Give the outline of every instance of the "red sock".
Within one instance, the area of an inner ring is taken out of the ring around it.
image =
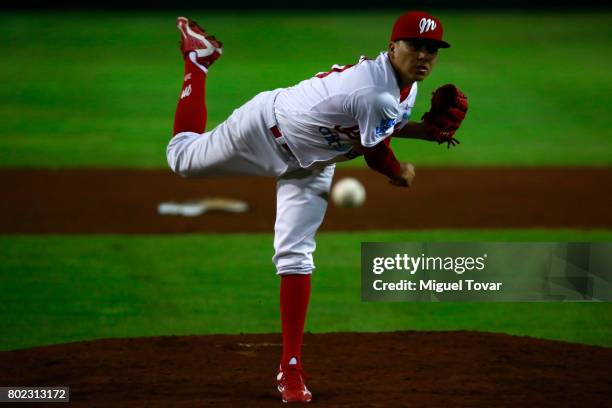
[[[175,116],[173,135],[186,131],[198,133],[203,133],[205,130],[207,116],[205,100],[205,89],[206,73],[199,67],[187,56],[185,59],[185,73],[183,86]]]
[[[289,364],[294,357],[297,361],[297,363],[301,368],[301,352],[305,321],[307,312],[311,289],[311,275],[286,275],[281,277],[280,298],[280,306],[282,327],[283,347],[283,352],[280,364],[284,366]]]

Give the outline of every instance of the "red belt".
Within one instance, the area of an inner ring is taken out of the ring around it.
[[[276,125],[269,129],[275,138],[277,143],[283,147],[290,155],[294,157],[294,156],[292,152],[286,142],[284,137],[281,132],[279,128]]]

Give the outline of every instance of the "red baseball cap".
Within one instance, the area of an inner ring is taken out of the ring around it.
[[[412,11],[404,14],[399,17],[394,24],[391,36],[391,41],[396,41],[400,39],[426,39],[438,43],[440,48],[448,48],[451,46],[447,42],[443,41],[443,28],[439,19],[427,13],[419,11]]]

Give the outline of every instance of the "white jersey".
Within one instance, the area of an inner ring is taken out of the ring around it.
[[[307,168],[320,162],[328,163],[348,160],[358,156],[352,149],[359,145],[371,147],[379,143],[408,122],[417,95],[417,86],[416,81],[404,101],[400,101],[400,91],[396,77],[386,52],[381,54],[374,60],[360,59],[359,64],[343,67],[335,66],[331,71],[303,81],[292,87],[281,90],[276,98],[274,109],[278,124],[286,142],[301,166]]]

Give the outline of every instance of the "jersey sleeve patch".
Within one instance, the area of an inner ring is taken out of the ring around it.
[[[375,129],[375,133],[377,137],[381,137],[386,136],[389,130],[394,127],[396,123],[396,119],[382,119],[380,123]]]
[[[384,90],[373,88],[364,90],[353,102],[354,106],[353,112],[358,123],[361,135],[361,144],[366,147],[371,147],[377,144],[386,137],[393,133],[395,126],[400,115],[398,102],[394,96]]]

